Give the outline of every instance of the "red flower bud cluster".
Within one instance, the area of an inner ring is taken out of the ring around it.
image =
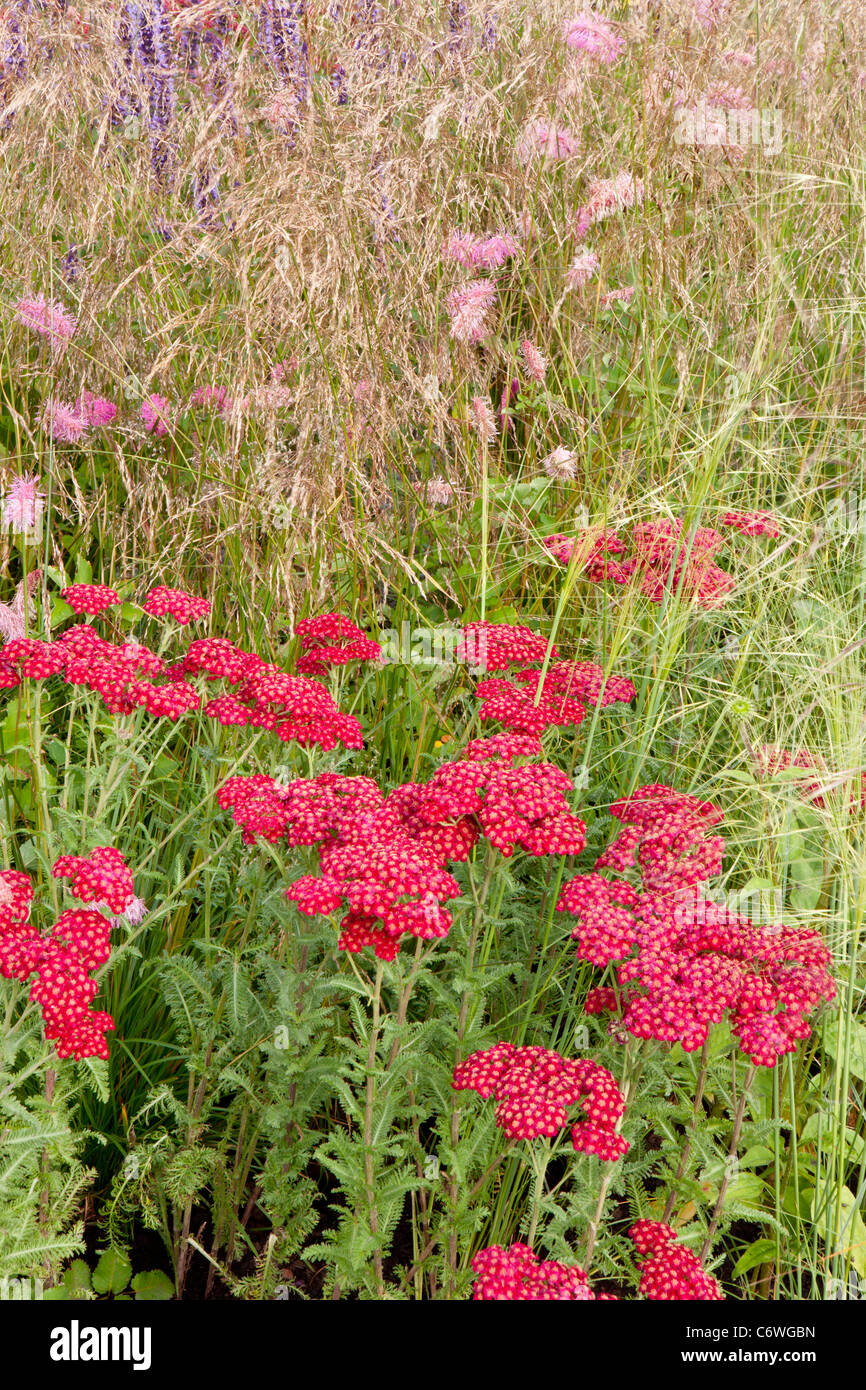
[[[495,1095],[498,1104],[495,1113],[496,1123],[513,1140],[555,1136],[566,1126],[568,1110],[579,1104],[587,1117],[571,1125],[573,1149],[596,1155],[603,1160],[613,1161],[627,1152],[629,1144],[617,1131],[626,1103],[612,1075],[602,1067],[585,1059],[565,1059],[554,1051],[534,1046],[517,1047],[502,1041],[489,1049],[477,1052],[455,1067],[452,1085],[455,1090],[473,1089],[485,1099]]]
[[[654,784],[613,805],[611,812],[628,826],[597,860],[597,867],[641,870],[641,888],[595,873],[579,875],[564,885],[556,907],[577,917],[578,956],[601,968],[618,961],[620,993],[608,987],[591,991],[586,1003],[587,1013],[617,1012],[621,1026],[635,1037],[680,1043],[687,1052],[702,1047],[712,1027],[726,1016],[741,1048],[757,1065],[774,1066],[778,1056],[791,1051],[811,1032],[806,1018],[821,1002],[835,998],[835,984],[829,972],[830,955],[817,932],[780,926],[766,929],[702,897],[696,886],[719,871],[725,844],[721,837],[706,834],[723,816],[713,805]]]
[[[64,657],[55,644],[47,643],[37,639],[18,638],[6,643],[0,650],[0,664],[3,688],[12,688],[20,684],[21,678],[44,679],[63,670]]]
[[[851,774],[832,773],[827,767],[823,758],[803,748],[794,752],[771,745],[762,745],[757,751],[755,763],[755,775],[761,779],[767,779],[789,769],[800,769],[818,772],[824,781],[816,781],[808,777],[796,778],[794,782],[798,795],[820,809],[825,809],[827,805],[826,797],[847,781]],[[859,771],[859,799],[855,792],[849,796],[849,812],[853,814],[858,808],[866,810],[866,771]]]
[[[134,895],[132,874],[122,853],[111,847],[97,847],[87,856],[62,856],[55,862],[52,873],[54,878],[71,878],[70,892],[81,902],[104,902],[116,913],[123,913]]]
[[[301,638],[302,654],[297,663],[297,671],[303,675],[324,674],[332,667],[341,666],[353,661],[374,661],[381,656],[381,646],[349,620],[337,613],[329,613],[303,620],[296,626],[296,634]]]
[[[591,662],[561,661],[553,664],[544,675],[537,668],[524,668],[508,678],[494,678],[480,681],[475,690],[481,704],[480,717],[482,721],[496,720],[513,733],[537,735],[550,727],[565,727],[578,725],[584,717],[587,703],[604,707],[616,702],[630,703],[636,694],[633,684],[625,678],[613,676],[605,678],[602,668]]]
[[[597,1296],[590,1288],[585,1272],[576,1265],[567,1265],[551,1260],[541,1262],[528,1245],[515,1243],[508,1247],[492,1246],[478,1252],[471,1261],[476,1278],[473,1285],[473,1300],[481,1301],[595,1300]]]
[[[148,592],[143,604],[143,611],[153,617],[171,616],[181,625],[187,625],[192,621],[205,617],[210,612],[211,604],[209,600],[192,595],[183,590],[161,586],[156,586]]]
[[[458,883],[445,869],[442,847],[409,833],[401,800],[385,797],[372,779],[327,773],[281,786],[261,774],[230,779],[217,794],[220,806],[232,808],[235,821],[244,827],[244,841],[253,843],[257,834],[274,843],[284,837],[289,846],[316,845],[321,876],[307,875],[293,882],[285,894],[306,915],[328,914],[346,906],[338,947],[354,953],[370,944],[380,959],[394,959],[403,935],[428,939],[447,935],[452,916],[443,903],[461,894]]]
[[[734,578],[716,565],[712,558],[723,543],[723,537],[716,531],[709,528],[697,528],[689,537],[681,520],[663,519],[633,527],[632,534],[637,569],[641,576],[641,591],[654,602],[661,602],[668,588],[676,597],[696,600],[708,607],[716,606],[734,586]]]
[[[558,533],[545,538],[543,545],[560,564],[576,563],[585,577],[592,582],[610,580],[622,586],[634,578],[643,594],[655,602],[661,602],[668,591],[680,599],[698,602],[707,608],[717,606],[734,586],[735,578],[715,564],[714,555],[726,541],[719,532],[710,528],[698,528],[690,533],[681,519],[663,518],[632,527],[627,544],[619,532],[593,529],[578,533],[573,539]],[[778,525],[769,514],[728,512],[722,515],[721,523],[751,535],[779,535]],[[608,556],[625,554],[630,545],[631,554],[622,561],[612,560]]]
[[[447,935],[452,919],[443,904],[460,891],[447,866],[467,859],[482,833],[507,858],[520,846],[533,855],[580,853],[585,842],[585,826],[569,809],[564,793],[571,785],[568,775],[549,764],[512,765],[515,757],[537,755],[537,741],[508,735],[473,742],[467,758],[442,766],[426,784],[406,783],[385,796],[371,779],[326,774],[281,785],[263,774],[231,778],[218,793],[219,804],[242,826],[244,843],[253,844],[257,835],[274,844],[284,838],[289,846],[317,845],[322,877],[306,876],[292,885],[287,894],[306,914],[330,913],[345,902],[348,910],[339,947],[354,951],[371,944],[380,958],[393,959],[402,936],[434,937]]]
[[[126,715],[141,707],[154,717],[175,720],[199,707],[202,699],[187,676],[204,676],[210,680],[220,679],[235,687],[234,693],[216,696],[207,702],[204,713],[224,725],[272,730],[281,740],[333,749],[339,744],[352,749],[364,746],[358,719],[339,711],[327,689],[317,681],[289,674],[222,638],[206,638],[191,642],[182,659],[170,665],[144,645],[131,640],[119,645],[101,637],[91,625],[84,623],[69,628],[54,643],[20,638],[0,647],[0,689],[14,689],[24,678],[41,679],[60,674],[68,685],[81,686],[99,695],[111,714]],[[153,616],[173,615],[182,625],[207,613],[209,601],[161,586],[151,591],[144,607]],[[63,592],[82,611],[97,612],[109,602],[119,601],[113,590],[86,584]],[[162,673],[167,683],[155,685],[149,678]]]
[[[629,1235],[634,1243],[640,1266],[639,1293],[649,1300],[724,1301],[724,1295],[717,1280],[705,1272],[697,1255],[677,1241],[676,1234],[671,1227],[659,1222],[643,1219],[638,1221],[630,1228]]]
[[[720,517],[720,524],[737,530],[746,535],[757,536],[764,534],[774,538],[780,535],[779,523],[771,513],[758,511],[743,512],[733,511],[727,511]]]
[[[36,973],[29,997],[41,1005],[47,1040],[54,1040],[58,1057],[109,1057],[105,1033],[115,1027],[111,1015],[90,1008],[98,986],[91,973],[109,960],[111,920],[93,909],[65,909],[45,937],[29,919],[33,889],[26,873],[0,872],[0,975],[23,982]],[[110,847],[100,847],[86,856],[61,856],[53,867],[54,878],[71,878],[71,892],[82,902],[104,902],[120,914],[133,900],[133,878],[122,853]]]
[[[112,714],[128,715],[138,708],[144,708],[154,715],[175,720],[188,710],[197,708],[201,700],[188,683],[172,680],[169,685],[155,686],[146,678],[166,671],[164,661],[144,645],[134,642],[115,644],[100,637],[89,625],[84,624],[68,629],[52,646],[61,654],[65,679],[68,684],[81,686],[100,695],[105,705]]]
[[[474,741],[473,757],[448,763],[439,768],[424,786],[417,807],[417,814],[430,825],[440,825],[473,816],[482,834],[506,857],[510,857],[518,847],[533,855],[560,854],[580,854],[585,844],[585,825],[569,808],[564,794],[573,786],[566,772],[547,762],[512,766],[510,757],[500,755],[495,759],[479,756],[480,741]]]
[[[61,597],[79,614],[98,615],[109,607],[118,605],[121,601],[120,596],[116,590],[105,585],[97,584],[80,583],[61,589]]]
[[[292,676],[273,665],[254,657],[255,665],[248,660],[245,664],[245,674],[237,681],[237,669],[232,665],[232,673],[228,678],[237,682],[236,694],[210,699],[203,712],[225,726],[254,727],[271,730],[284,742],[293,740],[305,746],[315,745],[330,751],[340,743],[349,748],[361,748],[363,743],[359,722],[354,717],[340,712],[327,689],[318,682],[303,676]],[[241,658],[250,656],[235,649],[234,655]],[[212,665],[212,653],[205,658]]]
[[[480,671],[495,672],[505,670],[512,665],[522,665],[544,661],[548,650],[547,639],[530,631],[528,627],[479,621],[466,624],[463,628],[456,650],[456,659]],[[551,650],[551,659],[555,659],[558,654],[555,645]]]
[[[598,529],[579,531],[573,539],[559,533],[546,537],[542,544],[560,564],[569,565],[577,553],[575,564],[590,582],[602,582],[607,579],[620,584],[625,583],[633,571],[634,563],[628,568],[622,563],[607,558],[612,555],[624,554],[627,549],[617,530]]]

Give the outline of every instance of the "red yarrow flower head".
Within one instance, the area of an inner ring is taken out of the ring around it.
[[[780,536],[780,528],[777,520],[771,513],[758,511],[745,512],[727,511],[722,514],[720,521],[722,525],[735,529],[746,535],[753,536],[767,535],[774,538]]]
[[[465,662],[471,667],[480,671],[494,672],[507,670],[509,666],[544,661],[548,651],[548,641],[525,626],[493,623],[478,621],[469,623],[463,627],[456,651],[456,660]],[[550,650],[551,660],[558,656],[557,648],[551,645]]]
[[[587,1013],[614,1012],[618,1029],[639,1038],[679,1043],[685,1051],[696,1051],[706,1042],[711,1028],[726,1016],[740,1048],[756,1065],[771,1067],[810,1033],[809,1013],[835,997],[836,986],[829,972],[830,954],[816,931],[780,926],[765,929],[703,896],[698,886],[721,870],[724,840],[707,832],[723,818],[717,806],[652,783],[610,808],[626,827],[597,859],[596,868],[640,872],[641,888],[594,873],[580,875],[563,885],[557,908],[575,915],[579,956],[601,968],[619,961],[617,991],[609,987],[592,990],[586,1002]]]
[[[116,913],[123,913],[134,896],[132,874],[122,853],[112,847],[98,847],[85,856],[63,855],[55,862],[52,872],[54,878],[71,878],[70,892],[82,902],[104,902]]]
[[[209,600],[192,595],[183,590],[161,586],[156,586],[148,592],[142,607],[149,616],[158,617],[172,616],[180,625],[187,625],[192,621],[205,617],[210,612],[211,604]]]
[[[120,596],[116,590],[106,585],[81,583],[69,586],[61,590],[61,597],[79,614],[98,615],[109,607],[118,605],[121,601]]]
[[[382,653],[381,646],[347,618],[336,613],[327,613],[303,620],[297,624],[296,634],[301,640],[302,654],[297,663],[297,671],[304,675],[325,674],[330,668],[347,664],[353,661],[374,661],[379,659]]]
[[[484,1098],[494,1096],[498,1102],[495,1113],[496,1123],[513,1140],[555,1136],[568,1124],[568,1111],[579,1104],[587,1117],[571,1125],[573,1149],[593,1154],[612,1162],[628,1151],[629,1144],[618,1132],[626,1103],[612,1075],[602,1067],[585,1059],[564,1059],[557,1052],[534,1046],[518,1047],[502,1041],[489,1049],[477,1052],[455,1067],[452,1085],[455,1090],[473,1089]]]
[[[592,1301],[597,1297],[589,1285],[585,1272],[576,1265],[567,1265],[551,1260],[541,1262],[528,1245],[515,1243],[508,1247],[492,1246],[478,1252],[470,1262],[476,1276],[473,1286],[473,1301],[526,1301],[555,1300]]]
[[[699,1258],[677,1240],[675,1230],[660,1222],[644,1219],[638,1221],[630,1228],[629,1235],[635,1245],[638,1259],[641,1263],[639,1293],[648,1300],[721,1301],[725,1298],[717,1279],[705,1272]]]

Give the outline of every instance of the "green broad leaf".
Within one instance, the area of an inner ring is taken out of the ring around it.
[[[65,1271],[63,1277],[63,1286],[66,1290],[65,1297],[70,1298],[77,1298],[87,1295],[92,1291],[91,1274],[86,1262],[81,1259],[74,1259]]]
[[[849,1071],[861,1079],[866,1079],[866,1027],[855,1019],[846,1019],[838,1016],[826,1021],[822,1038],[824,1048],[842,1068],[847,1051]]]
[[[100,1294],[119,1294],[127,1285],[132,1273],[132,1265],[124,1252],[111,1248],[102,1253],[93,1273],[92,1280],[94,1289]]]
[[[833,1114],[829,1110],[810,1116],[802,1130],[798,1142],[798,1152],[813,1144],[819,1147],[826,1154],[831,1155],[839,1137]],[[843,1142],[846,1162],[860,1165],[866,1150],[866,1139],[850,1126],[846,1126]],[[800,1165],[809,1164],[808,1155],[800,1153]]]
[[[143,609],[139,606],[130,602],[124,602],[121,607],[120,616],[122,622],[135,623],[141,620],[143,616]]]
[[[76,566],[74,584],[87,583],[92,583],[93,579],[93,573],[91,564],[86,558],[79,554],[76,558]]]
[[[774,1151],[767,1146],[758,1144],[750,1147],[739,1161],[739,1169],[749,1169],[766,1166],[774,1161]]]
[[[834,1254],[842,1254],[846,1263],[850,1262],[861,1278],[866,1278],[866,1226],[860,1212],[860,1205],[854,1195],[847,1187],[843,1187],[839,1194],[838,1224],[835,1236],[831,1236]],[[816,1193],[812,1203],[812,1219],[818,1222],[819,1234],[827,1234],[828,1215],[824,1196]],[[834,1193],[830,1202],[829,1221],[831,1232],[837,1210],[837,1200]]]
[[[175,1291],[173,1283],[166,1274],[158,1270],[152,1270],[137,1274],[132,1281],[132,1287],[135,1292],[136,1299],[140,1301],[167,1301],[174,1297]]]
[[[736,1178],[730,1183],[725,1194],[723,1206],[733,1204],[761,1209],[765,1188],[764,1182],[754,1174],[746,1172],[740,1172]]]
[[[31,750],[32,734],[20,694],[11,700],[7,710],[5,718],[0,726],[0,744],[4,753],[8,754],[16,749]]]
[[[771,878],[764,876],[754,876],[745,883],[739,893],[744,896],[760,890],[768,891],[773,890],[776,886]]]
[[[52,631],[62,623],[75,616],[75,610],[67,603],[63,600],[55,597],[52,602],[50,617],[50,627]]]
[[[45,746],[47,754],[55,764],[59,766],[65,764],[66,758],[66,746],[61,739],[53,738],[48,740]]]
[[[510,605],[496,608],[488,612],[486,620],[494,623],[517,624],[519,620],[517,612],[514,607]]]
[[[789,867],[791,876],[799,885],[805,885],[820,884],[823,880],[823,864],[819,861],[803,857],[791,858]]]
[[[732,1272],[734,1277],[738,1277],[756,1267],[774,1260],[776,1252],[776,1245],[773,1240],[766,1238],[759,1238],[749,1245],[735,1265]]]

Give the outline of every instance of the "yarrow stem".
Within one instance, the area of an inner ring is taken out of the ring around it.
[[[375,1096],[375,1070],[381,1018],[381,990],[385,963],[378,959],[372,999],[373,1011],[367,1060],[367,1074],[364,1125],[364,1152],[365,1174],[370,1230],[374,1236],[378,1236],[379,1230],[378,1212],[375,1195],[373,1141],[373,1119]],[[374,1267],[378,1299],[385,1300],[382,1250],[378,1245],[374,1253]]]
[[[547,1170],[551,1158],[552,1148],[550,1141],[545,1141],[541,1158],[537,1159],[535,1149],[530,1150],[536,1182],[532,1205],[531,1217],[526,1239],[526,1244],[532,1247],[535,1239],[541,1207],[544,1195],[544,1188]]]
[[[484,879],[479,892],[473,887],[475,907],[467,950],[466,967],[467,981],[472,972],[480,929],[496,861],[496,852],[489,846],[487,852]],[[449,1196],[451,1204],[451,1230],[449,1236],[449,1298],[453,1298],[456,1281],[457,1261],[457,1245],[456,1214],[458,1198],[458,1183],[454,1174],[449,1181]],[[468,984],[462,995],[457,1028],[457,1055],[455,1060],[460,1060],[467,1022],[471,991]],[[456,1095],[452,1102],[451,1131],[450,1135],[452,1151],[456,1151],[459,1142],[460,1120],[459,1102]]]
[[[677,1196],[678,1186],[686,1170],[701,1108],[708,1070],[709,1058],[709,1039],[702,1048],[695,1098],[683,1148],[668,1196],[662,1220],[664,1224],[669,1224]]]
[[[730,1160],[736,1156],[745,1115],[745,1109],[757,1072],[757,1066],[753,1062],[746,1073],[736,1114],[728,1152],[724,1175],[719,1190],[713,1214],[701,1252],[700,1258],[702,1262],[706,1260],[711,1249],[712,1241],[720,1219],[725,1198],[730,1181],[732,1166]]]
[[[615,1172],[615,1163],[608,1163],[601,1182],[595,1213],[588,1227],[587,1245],[583,1266],[588,1272],[596,1239],[603,1215],[609,1188]],[[624,1048],[621,1089],[625,1105],[622,1115],[616,1124],[614,1132],[619,1133],[631,1094],[639,1078],[642,1067],[636,1066],[633,1071],[631,1065],[636,1040],[630,1037],[627,1041]]]

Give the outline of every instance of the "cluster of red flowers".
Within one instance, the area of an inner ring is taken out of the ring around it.
[[[252,727],[271,730],[283,741],[293,740],[305,746],[315,745],[330,751],[340,743],[349,748],[361,748],[363,743],[359,722],[354,717],[340,712],[327,689],[316,681],[303,676],[292,676],[255,655],[238,649],[224,639],[204,639],[192,643],[181,665],[186,672],[204,673],[211,679],[221,678],[236,686],[235,693],[209,699],[203,711],[224,726]]]
[[[506,670],[509,666],[543,662],[548,652],[548,640],[524,626],[499,624],[480,621],[466,624],[462,629],[455,657],[480,671],[491,672]],[[556,647],[550,646],[550,659],[555,660],[558,655]]]
[[[100,636],[92,625],[84,623],[71,627],[53,642],[17,638],[0,648],[0,688],[16,688],[24,678],[41,679],[60,674],[67,683],[97,692],[112,715],[126,715],[142,707],[153,717],[175,720],[201,706],[201,698],[188,676],[220,679],[237,688],[232,692],[208,699],[203,713],[225,726],[248,726],[272,731],[282,740],[332,749],[339,744],[356,749],[364,746],[357,718],[340,712],[326,688],[315,680],[290,674],[221,638],[207,638],[192,642],[180,660],[170,664],[146,646],[131,640],[118,645]],[[208,613],[209,601],[161,586],[149,592],[144,609],[153,616],[171,615],[183,625]],[[101,585],[76,585],[64,590],[62,595],[80,612],[96,613],[121,600],[115,591]],[[155,685],[151,677],[162,675],[164,683]]]
[[[372,779],[327,773],[282,785],[264,774],[230,778],[217,795],[221,807],[231,809],[248,845],[259,836],[273,844],[284,839],[289,846],[316,845],[322,876],[305,876],[291,885],[286,895],[309,915],[335,912],[344,902],[349,911],[341,923],[340,949],[356,951],[369,944],[380,959],[393,959],[404,935],[428,938],[446,935],[452,918],[443,904],[461,892],[447,865],[466,860],[482,834],[507,858],[518,845],[531,854],[579,853],[585,841],[585,825],[569,810],[564,793],[571,785],[566,773],[546,763],[515,765],[514,760],[541,752],[536,740],[506,735],[470,743],[463,758],[440,768],[426,784],[407,783],[384,795]]]
[[[712,558],[724,542],[720,533],[710,528],[698,528],[690,535],[684,533],[683,521],[663,519],[633,527],[632,531],[636,568],[641,577],[640,590],[654,602],[661,602],[667,589],[680,598],[692,598],[708,607],[717,605],[734,586],[734,578],[719,567]]]
[[[346,906],[338,948],[356,952],[370,944],[379,959],[394,959],[403,935],[426,938],[446,936],[452,917],[443,904],[461,893],[457,881],[444,869],[445,856],[412,836],[402,823],[400,803],[386,798],[372,779],[325,773],[311,779],[298,779],[282,787],[264,774],[230,778],[217,795],[222,808],[232,808],[235,821],[244,827],[244,841],[253,843],[257,835],[273,843],[284,838],[289,846],[316,846],[322,875],[307,875],[293,882],[285,894],[306,915],[328,914]]]
[[[754,536],[767,535],[776,539],[780,534],[780,528],[777,520],[771,513],[758,511],[745,512],[733,511],[727,511],[720,517],[720,524],[735,529],[746,535]]]
[[[89,856],[60,856],[53,866],[53,878],[71,878],[70,892],[81,902],[104,902],[116,913],[123,913],[133,897],[133,878],[123,855],[112,847],[101,847],[93,850]]]
[[[809,777],[797,778],[795,783],[799,796],[821,809],[826,809],[826,794],[846,780],[848,776],[831,773],[822,758],[805,749],[801,749],[794,752],[771,745],[762,745],[757,752],[755,771],[759,778],[766,779],[790,769],[802,769],[807,772],[817,772],[821,774],[823,782],[813,780]],[[851,794],[849,810],[853,813],[857,808],[866,809],[866,771],[859,771],[860,795]]]
[[[835,984],[829,972],[830,955],[817,931],[779,926],[765,929],[701,896],[698,886],[720,871],[725,840],[707,832],[722,819],[722,813],[711,804],[655,784],[642,788],[610,810],[626,826],[596,862],[596,868],[641,872],[641,888],[594,873],[579,875],[564,885],[556,907],[577,917],[578,956],[601,968],[617,961],[619,989],[605,987],[591,991],[586,1002],[587,1013],[616,1012],[622,1027],[635,1036],[680,1043],[687,1052],[702,1047],[712,1027],[726,1015],[741,1048],[757,1065],[771,1066],[810,1032],[807,1016],[821,1003],[835,997]]]
[[[489,1049],[477,1052],[455,1067],[452,1085],[457,1090],[472,1089],[485,1099],[495,1095],[498,1104],[495,1113],[496,1123],[513,1140],[557,1135],[567,1124],[567,1110],[578,1104],[587,1117],[571,1125],[573,1149],[596,1155],[603,1160],[614,1161],[627,1152],[629,1144],[617,1131],[625,1106],[624,1098],[609,1071],[586,1059],[565,1059],[554,1051],[534,1046],[517,1047],[502,1041]]]
[[[678,1242],[675,1231],[669,1226],[657,1221],[641,1219],[630,1228],[629,1235],[634,1244],[640,1264],[639,1293],[649,1300],[712,1301],[724,1301],[724,1295],[717,1280],[705,1272],[698,1256]]]
[[[181,625],[187,625],[192,621],[205,617],[210,612],[211,604],[209,600],[192,595],[183,590],[162,586],[156,586],[148,592],[143,604],[143,611],[151,616],[158,617],[172,616]]]
[[[0,976],[23,981],[36,974],[29,997],[41,1005],[46,1038],[54,1041],[58,1057],[109,1057],[105,1034],[115,1026],[110,1014],[89,1008],[99,986],[90,974],[109,959],[111,921],[97,910],[68,909],[62,912],[46,937],[29,920],[33,894],[28,875],[15,871],[0,872]],[[105,903],[119,914],[133,902],[133,878],[122,853],[110,847],[99,847],[86,856],[61,856],[54,865],[53,877],[71,879],[70,891],[81,903]]]
[[[328,613],[303,620],[296,626],[296,635],[301,638],[302,654],[297,663],[297,671],[302,674],[325,674],[332,667],[345,665],[353,661],[375,661],[381,656],[381,646],[349,620],[337,613]]]
[[[507,858],[519,847],[532,855],[579,854],[585,845],[585,824],[570,811],[565,794],[573,786],[566,772],[549,763],[513,764],[513,758],[525,756],[529,740],[519,735],[508,735],[488,740],[475,740],[469,745],[463,758],[441,766],[423,786],[407,784],[415,794],[413,799],[401,789],[413,813],[433,829],[465,824],[468,817],[476,828],[475,835],[482,834]]]
[[[121,601],[119,593],[109,586],[98,584],[80,583],[61,589],[61,596],[74,610],[78,615],[85,614],[98,615],[109,607],[118,605]]]
[[[615,676],[606,677],[601,667],[591,662],[561,661],[553,663],[545,674],[535,668],[523,668],[507,678],[490,678],[477,683],[476,694],[481,703],[480,717],[482,721],[497,721],[512,733],[538,735],[548,728],[578,725],[584,717],[587,704],[604,708],[615,702],[630,703],[636,696],[635,686],[628,679]]]
[[[543,540],[544,547],[561,563],[568,566],[576,552],[578,557],[577,563],[587,579],[594,583],[609,579],[621,584],[626,582],[633,570],[627,569],[623,563],[609,560],[608,556],[625,554],[626,547],[617,531],[603,529],[580,532],[572,539],[561,533],[552,534]]]
[[[476,1276],[473,1286],[473,1301],[510,1301],[567,1300],[588,1301],[605,1298],[615,1301],[613,1295],[597,1295],[591,1290],[585,1272],[576,1265],[566,1265],[556,1261],[540,1261],[528,1245],[515,1243],[508,1247],[492,1246],[478,1252],[472,1259],[472,1268]]]
[[[620,585],[636,580],[642,593],[655,602],[661,602],[668,591],[682,599],[693,600],[707,607],[717,606],[735,585],[734,577],[715,564],[714,556],[725,543],[724,535],[711,528],[698,528],[688,533],[682,520],[664,518],[632,527],[629,547],[618,531],[590,529],[571,538],[559,533],[547,537],[542,543],[560,564],[576,563],[590,582],[609,580]],[[750,535],[779,535],[778,525],[768,513],[723,513],[720,523]],[[621,560],[609,559],[615,555],[628,557]]]

